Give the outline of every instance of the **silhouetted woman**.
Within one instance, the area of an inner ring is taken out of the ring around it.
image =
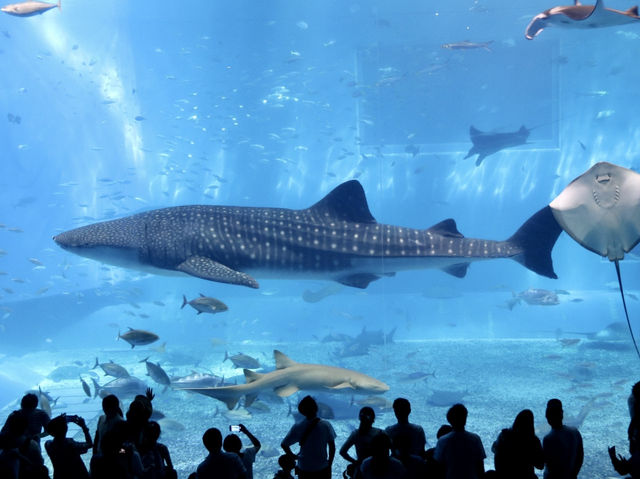
[[[531,410],[525,409],[517,415],[511,428],[502,430],[491,448],[494,453],[494,463],[497,476],[502,479],[533,479],[537,477],[533,468],[541,469],[545,466],[541,443],[534,430],[534,416]]]
[[[375,419],[375,411],[370,407],[366,406],[360,409],[359,416],[360,424],[358,428],[352,432],[340,449],[339,454],[347,461],[354,466],[347,469],[355,472],[349,476],[355,479],[359,477],[359,468],[361,463],[368,457],[372,456],[372,444],[373,438],[382,432],[382,430],[373,426]],[[352,446],[355,446],[356,458],[352,457],[348,452]]]

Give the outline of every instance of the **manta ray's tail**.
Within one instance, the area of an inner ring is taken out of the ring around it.
[[[553,264],[551,256],[551,252],[556,241],[562,229],[555,219],[550,207],[546,206],[532,216],[507,240],[512,246],[521,250],[521,253],[512,258],[524,266],[538,274],[555,279],[557,278],[553,268]]]

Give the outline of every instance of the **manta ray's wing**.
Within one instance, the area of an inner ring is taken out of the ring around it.
[[[606,9],[602,0],[597,0],[594,6],[583,5],[577,0],[573,6],[558,6],[547,10],[535,16],[525,30],[525,38],[531,40],[541,32],[545,27],[551,23],[559,24],[550,20],[555,17],[561,16],[568,17],[559,23],[567,25],[571,22],[580,22],[589,19],[590,17],[597,18],[603,15]]]
[[[630,251],[640,240],[640,174],[628,169],[604,162],[595,165],[585,173],[571,182],[559,196],[549,203],[555,219],[570,236],[584,247],[613,261],[623,259],[625,253]]]

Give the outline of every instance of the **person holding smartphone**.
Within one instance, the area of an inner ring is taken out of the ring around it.
[[[92,440],[87,426],[83,418],[78,416],[63,414],[51,420],[46,427],[47,432],[54,438],[45,442],[45,448],[51,460],[54,469],[53,476],[54,479],[62,478],[89,479],[89,474],[81,456],[83,454],[90,450],[92,446]],[[79,442],[66,437],[69,422],[75,423],[82,429],[85,438],[85,442]]]
[[[237,454],[247,470],[247,479],[253,479],[253,464],[255,461],[256,456],[261,447],[261,442],[242,424],[229,426],[232,433],[226,436],[223,442],[223,449],[227,452]],[[242,450],[242,442],[237,434],[233,434],[233,432],[241,432],[247,436],[253,445]]]

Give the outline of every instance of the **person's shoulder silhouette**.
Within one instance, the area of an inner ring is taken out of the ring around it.
[[[226,479],[246,479],[247,476],[245,467],[237,454],[229,453],[222,451],[222,435],[219,429],[215,428],[209,428],[203,435],[202,441],[209,454],[199,465],[197,469],[197,475],[198,479],[211,479],[224,477]]]

